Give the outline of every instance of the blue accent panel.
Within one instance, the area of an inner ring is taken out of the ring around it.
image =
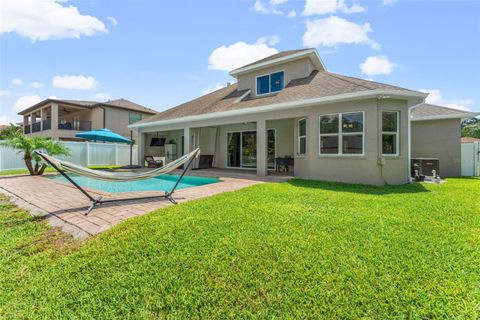
[[[284,73],[282,70],[281,72],[273,73],[270,75],[271,87],[271,92],[275,92],[280,91],[284,88]]]
[[[257,94],[263,94],[268,93],[270,92],[269,83],[270,76],[269,75],[265,75],[257,78]]]

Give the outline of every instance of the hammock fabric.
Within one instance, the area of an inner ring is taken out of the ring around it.
[[[59,169],[79,175],[98,180],[117,182],[123,182],[141,180],[150,178],[161,175],[170,173],[179,167],[192,160],[199,155],[200,149],[198,148],[193,151],[171,162],[164,166],[147,172],[139,173],[111,172],[91,169],[66,161],[58,159],[41,152],[36,152],[44,159],[49,160],[50,163],[54,163]]]
[[[177,203],[172,196],[178,185],[195,158],[199,156],[200,152],[199,147],[193,151],[177,159],[162,167],[143,173],[125,173],[109,172],[91,169],[62,160],[57,159],[49,155],[39,151],[33,151],[56,170],[74,186],[80,191],[89,199],[91,203],[84,215],[88,215],[97,205],[104,203],[113,202],[139,200],[163,197],[175,204]],[[94,179],[113,182],[123,182],[141,180],[169,173],[178,168],[183,165],[183,170],[181,174],[173,187],[170,191],[166,191],[161,195],[106,200],[102,200],[101,196],[95,198],[75,182],[72,178],[68,176],[66,172],[68,172]]]

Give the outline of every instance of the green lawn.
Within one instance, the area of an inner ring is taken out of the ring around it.
[[[95,238],[82,242],[75,241],[5,203],[0,208],[0,318],[187,318],[360,318],[480,318],[480,179],[451,179],[443,185],[419,184],[385,188],[294,180],[286,183],[265,183],[234,192],[170,207],[123,223]]]

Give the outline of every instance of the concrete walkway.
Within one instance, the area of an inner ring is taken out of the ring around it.
[[[87,216],[83,215],[89,205],[89,201],[81,192],[70,185],[44,177],[23,176],[0,177],[0,191],[10,197],[18,206],[30,211],[33,215],[42,216],[52,225],[57,226],[79,238],[85,238],[99,233],[129,218],[145,214],[160,208],[172,205],[170,201],[163,199],[152,199],[109,203],[103,204],[96,208]],[[206,171],[190,171],[188,175],[219,177],[222,182],[179,190],[175,192],[174,196],[178,203],[206,197],[217,194],[236,190],[265,181],[284,181],[290,177],[275,177],[257,178],[255,174],[247,173],[210,170]],[[105,199],[158,195],[158,192],[144,192],[108,193],[95,190],[89,190],[94,197],[101,195]]]

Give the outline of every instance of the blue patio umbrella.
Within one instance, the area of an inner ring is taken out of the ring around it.
[[[100,129],[89,131],[77,133],[75,135],[76,137],[81,138],[88,140],[100,141],[109,142],[114,142],[125,143],[130,144],[130,165],[121,168],[130,169],[139,168],[139,166],[132,165],[133,141],[121,135],[106,128],[102,128],[104,129]]]
[[[132,144],[131,140],[125,137],[124,137],[117,133],[105,128],[101,129],[77,133],[75,135],[76,137],[81,138],[88,140],[100,141],[109,142],[115,142]]]

